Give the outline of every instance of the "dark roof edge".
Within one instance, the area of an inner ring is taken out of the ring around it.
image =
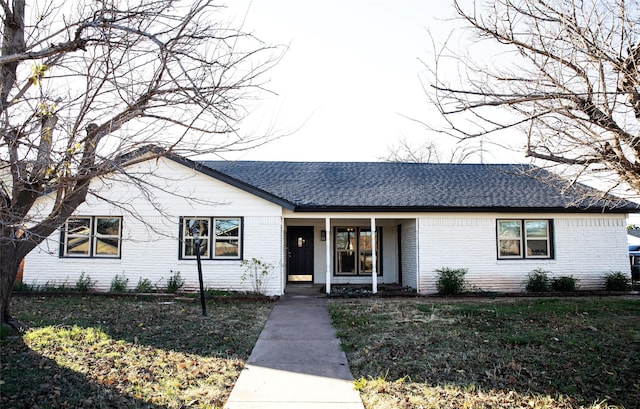
[[[324,206],[297,206],[294,211],[301,213],[340,212],[377,212],[386,213],[395,212],[418,213],[422,212],[427,213],[433,213],[440,212],[444,213],[463,212],[473,212],[488,213],[492,212],[509,213],[586,213],[593,214],[597,213],[608,214],[619,214],[640,213],[640,209],[618,208],[609,208],[605,209],[599,208],[579,208],[575,207],[567,208],[538,208],[516,207],[435,207],[422,206],[410,207],[405,206],[397,207],[388,207],[338,206],[334,207]]]
[[[206,166],[201,163],[188,159],[179,155],[168,152],[164,156],[164,157],[189,168],[197,171],[240,189],[261,198],[290,210],[294,210],[295,206],[290,202],[255,187],[251,185],[222,173]]]

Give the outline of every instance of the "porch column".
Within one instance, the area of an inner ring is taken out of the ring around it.
[[[373,294],[377,294],[377,264],[376,260],[377,256],[376,251],[376,231],[375,218],[371,218],[371,235],[372,257],[372,290]]]
[[[331,238],[332,236],[330,228],[330,218],[326,217],[325,220],[326,242],[325,240],[326,248],[326,293],[330,295],[331,289],[331,282],[330,284],[331,276]]]

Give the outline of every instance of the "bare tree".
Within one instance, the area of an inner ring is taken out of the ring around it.
[[[425,64],[430,70],[430,96],[447,121],[446,132],[460,139],[484,137],[490,140],[508,132],[510,136],[523,135],[524,154],[543,165],[569,170],[576,180],[588,175],[600,177],[607,175],[613,176],[611,187],[622,186],[636,195],[640,193],[640,8],[637,0],[509,0],[473,1],[453,0],[457,16],[475,37],[468,49],[462,52],[453,49],[451,39],[436,50],[433,63]],[[494,49],[492,60],[478,58],[485,49]],[[452,62],[458,65],[459,78],[451,79]]]
[[[438,143],[432,140],[429,140],[419,145],[413,145],[405,138],[401,138],[396,145],[390,146],[388,156],[379,158],[384,161],[395,162],[430,163],[463,163],[467,161],[476,154],[481,153],[481,150],[470,148],[468,144],[457,145],[445,152]]]
[[[263,92],[263,76],[279,59],[280,49],[266,45],[250,35],[225,23],[223,9],[211,0],[178,1],[170,0],[103,0],[88,2],[49,1],[26,4],[25,0],[0,0],[3,36],[0,63],[0,261],[1,323],[14,323],[9,312],[9,301],[20,261],[43,240],[57,230],[91,192],[90,181],[117,172],[125,174],[123,163],[138,160],[141,149],[147,154],[141,158],[173,152],[185,156],[250,148],[267,141],[267,136],[242,137],[235,126],[247,113],[247,106]],[[55,199],[45,212],[33,205],[45,191]],[[141,183],[139,176],[131,182]]]

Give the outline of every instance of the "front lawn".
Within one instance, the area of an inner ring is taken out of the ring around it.
[[[194,302],[170,302],[89,296],[55,297],[27,297],[16,295],[12,302],[13,314],[33,328],[23,336],[1,342],[0,408],[141,408],[222,407],[228,396],[268,317],[272,304],[264,302],[230,301],[222,303],[208,302],[206,318],[201,315],[200,303]]]
[[[395,408],[607,408],[622,407],[631,409],[640,407],[640,299],[612,298],[529,299],[484,301],[400,300],[332,300],[330,311],[365,405],[368,409]]]

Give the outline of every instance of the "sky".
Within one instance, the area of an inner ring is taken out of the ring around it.
[[[415,147],[433,139],[446,154],[455,141],[448,137],[430,132],[416,121],[435,123],[439,115],[430,104],[423,88],[425,69],[422,61],[428,62],[431,51],[431,33],[436,42],[443,42],[457,25],[449,19],[455,15],[450,1],[418,0],[335,0],[313,1],[278,0],[233,0],[228,3],[228,12],[239,22],[243,22],[243,30],[254,34],[266,43],[287,45],[288,49],[280,62],[268,74],[267,88],[277,95],[267,95],[241,126],[241,133],[286,135],[267,145],[244,152],[224,155],[225,159],[248,160],[322,161],[377,161],[388,156],[391,148],[404,138]],[[525,160],[520,153],[488,152],[483,155],[483,162],[513,162]],[[478,154],[471,162],[481,162]]]

